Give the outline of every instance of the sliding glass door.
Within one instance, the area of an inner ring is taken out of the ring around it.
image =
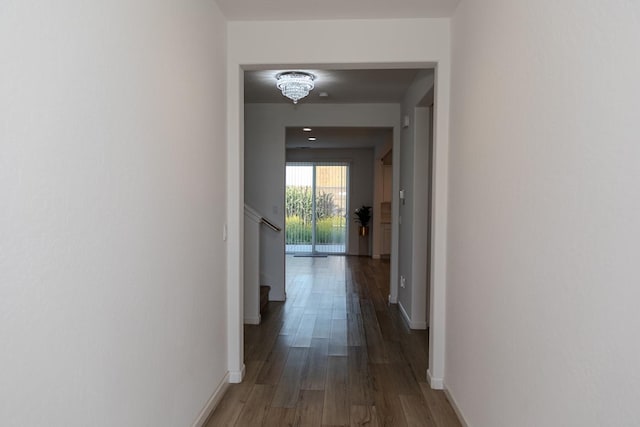
[[[286,221],[285,225],[286,237],[286,253],[314,253],[342,254],[346,253],[348,200],[348,163],[326,163],[286,163]]]

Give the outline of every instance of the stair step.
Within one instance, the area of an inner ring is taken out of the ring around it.
[[[265,312],[268,307],[269,298],[270,286],[262,285],[260,287],[260,313],[261,315]]]

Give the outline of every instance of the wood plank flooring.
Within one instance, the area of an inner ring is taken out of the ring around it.
[[[321,427],[344,426],[392,426],[461,427],[443,392],[432,390],[425,382],[428,336],[426,331],[411,331],[404,322],[396,306],[387,304],[389,289],[389,261],[358,257],[297,258],[286,256],[287,303],[271,302],[260,326],[245,325],[245,361],[247,372],[242,384],[232,384],[207,423],[207,427],[300,426]]]

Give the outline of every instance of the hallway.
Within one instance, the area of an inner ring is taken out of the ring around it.
[[[396,306],[387,305],[389,262],[358,257],[299,258],[286,256],[287,303],[271,302],[261,326],[245,326],[245,360],[247,372],[243,383],[231,385],[208,422],[207,427],[226,426],[421,426],[452,427],[460,425],[443,392],[431,390],[425,382],[428,337],[426,331],[412,331],[407,328]]]

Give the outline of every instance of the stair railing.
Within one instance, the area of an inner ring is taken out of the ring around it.
[[[282,230],[281,227],[278,226],[268,219],[262,216],[260,220],[262,224],[264,224],[271,229],[276,232],[280,232]]]

